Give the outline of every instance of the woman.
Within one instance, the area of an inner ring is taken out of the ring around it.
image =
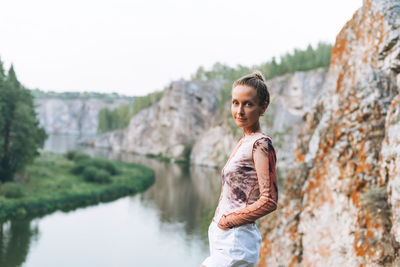
[[[235,81],[232,87],[232,99],[231,110],[234,121],[243,131],[243,135],[239,140],[231,155],[222,171],[222,189],[217,208],[208,230],[210,249],[210,256],[205,259],[200,267],[223,267],[227,266],[250,267],[256,266],[259,255],[262,238],[256,225],[255,220],[277,209],[278,195],[278,190],[276,170],[276,155],[270,137],[261,131],[259,119],[263,115],[269,104],[270,99],[267,85],[261,73],[257,71]]]

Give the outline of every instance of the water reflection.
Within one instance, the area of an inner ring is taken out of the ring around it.
[[[25,230],[14,231],[15,245],[7,245],[7,249],[2,245],[0,266],[19,266],[23,261],[25,266],[198,266],[208,253],[207,229],[210,218],[206,217],[206,211],[215,211],[221,185],[220,170],[195,166],[186,167],[182,165],[165,162],[129,153],[117,153],[104,149],[95,149],[77,146],[73,136],[52,136],[46,141],[45,150],[61,153],[71,149],[76,149],[94,156],[142,164],[151,168],[155,171],[156,182],[147,191],[110,202],[66,212],[60,211],[32,221],[24,221]],[[4,227],[2,233],[23,223],[15,220],[7,223],[11,226]],[[6,235],[2,234],[1,238],[2,244],[8,243]],[[20,261],[12,261],[13,256]]]
[[[108,150],[96,149],[92,149],[85,147],[79,147],[80,150],[97,157],[103,157],[128,162],[135,162],[146,166],[154,170],[156,179],[155,183],[146,191],[140,194],[142,205],[156,208],[160,213],[160,220],[167,223],[178,222],[185,224],[185,229],[187,234],[204,232],[204,227],[201,223],[205,211],[211,209],[215,210],[221,187],[221,175],[219,170],[212,168],[207,168],[195,165],[185,166],[181,164],[169,163],[155,159],[129,153],[113,152]]]
[[[9,221],[0,225],[0,266],[5,267],[12,267],[19,266],[25,261],[32,241],[37,237],[38,233],[38,229],[36,225],[31,225],[31,221],[28,219],[21,220]]]

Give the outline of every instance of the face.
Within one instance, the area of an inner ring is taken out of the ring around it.
[[[238,85],[232,89],[232,98],[231,109],[232,115],[237,125],[237,126],[248,129],[251,129],[255,127],[259,120],[260,115],[264,113],[268,105],[266,103],[260,107],[258,101],[256,89],[245,85]]]

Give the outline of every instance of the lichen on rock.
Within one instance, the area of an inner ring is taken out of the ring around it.
[[[277,218],[271,222],[266,218],[264,222],[268,226],[263,228],[264,239],[259,266],[390,266],[399,261],[400,205],[400,186],[399,181],[400,173],[399,88],[400,84],[399,71],[400,45],[400,1],[386,0],[365,0],[362,6],[345,25],[338,35],[332,51],[330,67],[322,93],[314,105],[314,109],[305,116],[305,124],[299,133],[294,156],[296,168],[286,179],[284,199],[278,204]],[[377,213],[371,205],[366,209],[367,198],[389,202],[381,208],[391,211]],[[374,191],[377,187],[381,191]]]

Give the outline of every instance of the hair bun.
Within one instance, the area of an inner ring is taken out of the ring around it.
[[[260,71],[257,70],[253,72],[253,76],[256,78],[260,79],[261,81],[265,82],[265,79]]]
[[[265,79],[261,72],[258,70],[254,70],[252,73],[244,76],[235,81],[232,86],[232,91],[236,86],[241,85],[243,85],[248,86],[255,89],[257,92],[257,96],[259,100],[259,104],[262,105],[265,103],[269,104],[270,100],[270,97],[267,84],[266,85]]]

